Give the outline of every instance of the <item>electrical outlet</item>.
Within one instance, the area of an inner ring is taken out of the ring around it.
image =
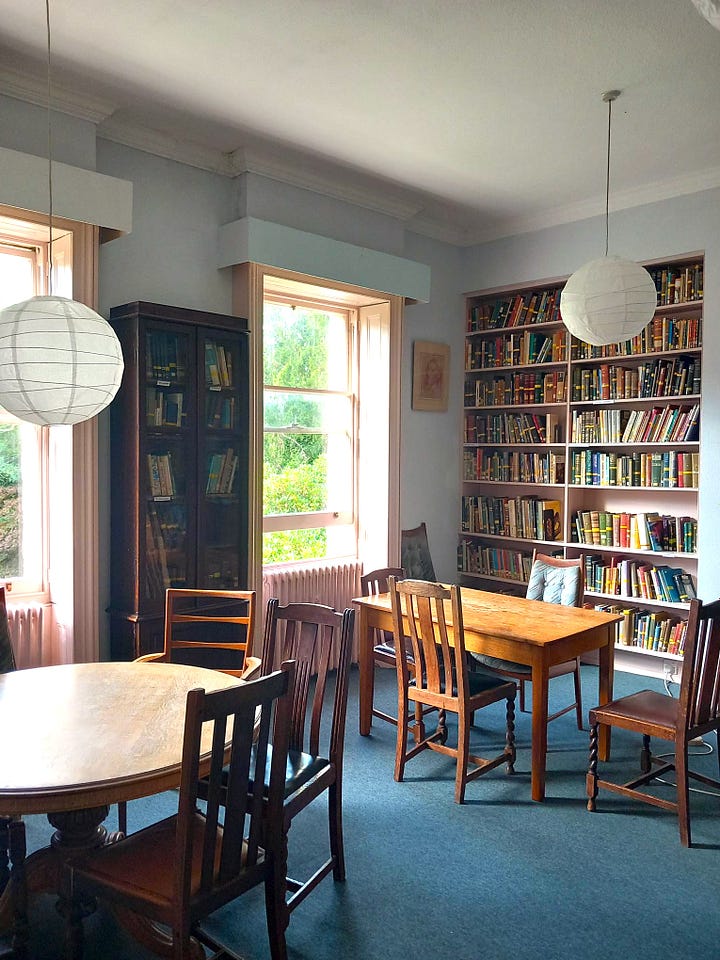
[[[663,664],[663,675],[666,680],[672,681],[674,676],[674,666],[672,662],[664,661]]]

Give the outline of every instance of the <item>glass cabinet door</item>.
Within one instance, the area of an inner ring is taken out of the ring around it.
[[[241,549],[246,514],[245,411],[242,403],[238,372],[245,368],[244,360],[245,340],[226,331],[203,331],[199,345],[199,355],[204,358],[201,387],[199,393],[204,416],[199,416],[198,471],[198,587],[208,589],[237,589],[245,582]]]

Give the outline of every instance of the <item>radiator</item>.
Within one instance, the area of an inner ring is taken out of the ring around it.
[[[353,607],[352,598],[360,596],[361,591],[360,580],[362,573],[362,562],[354,559],[331,562],[323,561],[308,563],[281,564],[263,569],[263,608],[269,598],[277,598],[281,605],[293,602],[308,602],[321,603],[332,607],[340,612],[347,607]],[[352,659],[356,659],[355,650]]]
[[[21,606],[8,606],[8,619],[10,635],[13,647],[18,668],[38,667],[43,665],[43,607],[39,604],[29,604]]]

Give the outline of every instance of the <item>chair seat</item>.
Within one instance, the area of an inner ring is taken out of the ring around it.
[[[498,692],[499,696],[510,695],[514,694],[514,684],[510,683],[503,678],[480,672],[474,673],[468,672],[468,681],[469,693],[471,697],[476,697],[489,692]],[[501,692],[501,688],[508,688],[508,692]]]
[[[526,674],[530,679],[531,673],[531,666],[482,654],[473,652],[472,656],[480,665],[490,670],[502,670],[508,672]]]
[[[286,773],[284,797],[286,799],[315,777],[329,768],[331,764],[327,759],[311,755],[301,751],[289,750],[286,768]],[[265,786],[268,784],[272,760],[272,745],[268,743],[265,773]],[[252,780],[248,789],[252,790]]]
[[[665,739],[674,739],[680,704],[678,700],[656,691],[644,690],[595,708],[591,712],[598,722],[621,726],[627,725],[630,729],[653,728],[654,734]]]

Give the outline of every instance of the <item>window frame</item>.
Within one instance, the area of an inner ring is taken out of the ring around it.
[[[323,311],[345,317],[347,336],[347,391],[309,387],[290,387],[265,383],[263,358],[262,400],[263,420],[262,425],[263,451],[265,435],[270,432],[291,434],[291,430],[266,429],[264,418],[264,407],[266,392],[290,393],[327,398],[342,397],[349,401],[350,466],[351,486],[350,505],[348,509],[314,511],[286,514],[265,514],[262,506],[262,534],[297,530],[342,527],[351,528],[352,538],[357,551],[358,523],[358,394],[357,309],[333,297],[315,297],[296,294],[291,295],[268,288],[263,293],[263,311],[268,302],[311,310]],[[334,553],[316,559],[330,559],[336,557]]]

